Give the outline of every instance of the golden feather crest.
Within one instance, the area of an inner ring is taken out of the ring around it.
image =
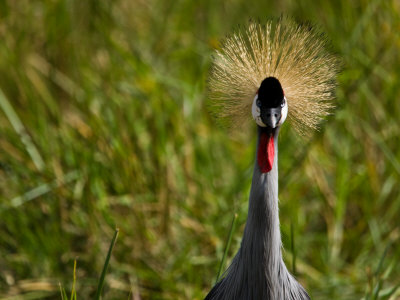
[[[232,127],[240,126],[251,119],[251,104],[263,79],[270,76],[277,78],[281,84],[288,102],[288,116],[294,128],[302,135],[307,134],[308,129],[316,129],[320,121],[327,116],[332,108],[333,93],[336,86],[335,78],[338,71],[338,61],[336,57],[328,52],[326,48],[326,41],[321,34],[308,26],[298,24],[287,18],[282,18],[276,21],[269,21],[265,24],[251,22],[247,28],[241,28],[223,41],[221,49],[216,50],[209,79],[209,93],[212,108],[218,117],[229,122]]]

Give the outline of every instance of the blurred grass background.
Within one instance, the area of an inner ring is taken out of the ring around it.
[[[228,254],[231,259],[239,247],[247,211],[247,201],[253,165],[255,130],[231,139],[229,132],[217,126],[206,109],[206,81],[212,53],[221,38],[251,18],[277,17],[283,13],[317,24],[332,41],[332,50],[342,58],[344,67],[339,77],[336,111],[308,143],[299,141],[286,123],[280,141],[280,212],[286,262],[314,299],[399,299],[400,267],[399,221],[400,209],[400,83],[400,3],[396,0],[327,1],[319,3],[309,0],[260,1],[228,0],[223,1],[65,0],[0,0],[0,297],[7,299],[60,299],[59,282],[68,292],[72,289],[74,259],[77,258],[76,287],[80,300],[93,298],[115,226],[121,229],[111,260],[102,299],[202,299],[214,283],[233,215],[238,213],[238,222]]]

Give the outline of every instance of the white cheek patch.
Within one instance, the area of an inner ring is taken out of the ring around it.
[[[266,125],[262,122],[260,114],[261,114],[260,107],[257,106],[257,103],[258,95],[256,95],[253,101],[252,106],[252,114],[253,118],[257,124],[258,125],[262,127],[266,127]]]
[[[283,124],[286,119],[288,112],[288,106],[286,97],[284,97],[284,105],[281,110],[281,116],[280,120],[278,124],[279,126]]]

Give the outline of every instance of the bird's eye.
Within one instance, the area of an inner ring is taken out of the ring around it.
[[[261,107],[261,101],[257,99],[256,104],[258,107]]]
[[[281,104],[281,108],[283,108],[284,107],[286,103],[285,98]]]

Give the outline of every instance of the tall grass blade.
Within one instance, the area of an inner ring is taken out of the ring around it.
[[[392,287],[393,288],[388,288],[384,290],[380,293],[380,299],[384,300],[391,299],[391,296],[393,296],[399,288],[400,286],[400,284],[398,284]],[[397,299],[396,297],[395,299]]]
[[[378,277],[381,271],[383,263],[384,260],[390,247],[390,244],[388,244],[385,249],[384,252],[381,257],[377,268],[375,273],[375,277],[376,276]]]
[[[64,176],[62,180],[57,180],[57,179],[50,183],[45,183],[38,186],[32,189],[20,196],[15,197],[10,201],[11,207],[16,207],[20,206],[41,196],[48,193],[54,189],[62,186],[78,179],[80,175],[78,171],[75,170],[68,173]]]
[[[109,263],[111,256],[112,251],[116,242],[119,232],[119,228],[118,227],[115,231],[114,235],[109,248],[108,252],[103,268],[100,278],[96,294],[95,299],[98,300],[100,299],[101,294],[104,283],[106,273]]]
[[[235,231],[237,219],[238,217],[237,213],[235,213],[233,217],[229,234],[226,245],[224,253],[221,261],[220,264],[217,276],[216,283],[219,281],[223,267],[224,267],[226,258],[227,257],[231,242],[234,231]]]
[[[76,258],[74,261],[73,279],[73,284],[71,293],[71,297],[70,300],[76,300]]]
[[[30,61],[31,65],[43,75],[49,78],[63,90],[70,95],[79,99],[80,99],[85,92],[69,77],[63,73],[53,66],[41,56],[37,54],[32,54],[30,57]]]
[[[61,283],[59,283],[61,298],[63,300],[67,300],[68,298],[64,288],[62,287]]]
[[[20,137],[21,141],[25,146],[26,150],[30,156],[37,170],[42,171],[45,165],[43,160],[38,150],[34,144],[31,138],[28,134],[22,122],[18,116],[14,109],[1,89],[0,90],[0,107],[4,112],[9,121],[16,132]]]

